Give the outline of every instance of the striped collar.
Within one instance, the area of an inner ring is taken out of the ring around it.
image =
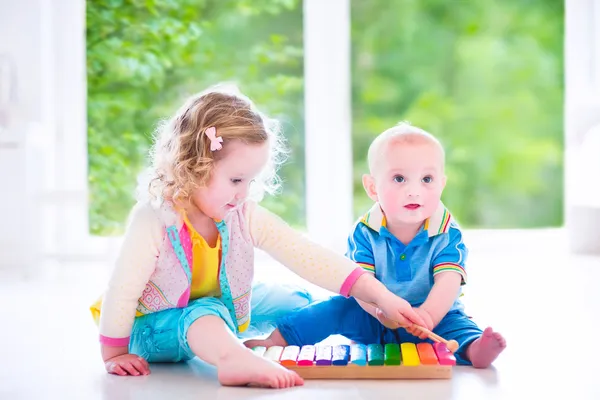
[[[441,201],[438,207],[431,217],[425,220],[422,230],[428,230],[428,236],[431,237],[448,232],[452,218],[450,213]],[[374,231],[379,232],[381,227],[386,227],[386,219],[378,202],[359,220],[364,224]]]

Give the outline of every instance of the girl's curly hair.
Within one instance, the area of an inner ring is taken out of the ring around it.
[[[277,171],[287,155],[279,124],[276,120],[270,119],[257,110],[252,101],[238,90],[236,86],[224,84],[212,87],[189,98],[172,118],[160,124],[155,134],[153,146],[150,151],[151,167],[148,175],[149,183],[140,185],[140,192],[144,189],[155,199],[169,200],[180,204],[188,201],[194,189],[204,186],[209,180],[215,163],[227,155],[227,144],[234,140],[238,140],[250,145],[268,142],[271,150],[269,163],[256,181],[257,185],[251,188],[251,197],[256,200],[260,199],[265,191],[274,194],[279,188],[280,182]],[[208,127],[216,127],[217,135],[223,139],[222,149],[214,152],[210,150],[210,140],[204,133]]]

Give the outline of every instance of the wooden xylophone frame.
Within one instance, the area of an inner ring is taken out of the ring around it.
[[[349,364],[344,366],[284,366],[286,368],[296,372],[304,379],[375,379],[379,380],[390,379],[450,379],[452,376],[452,366],[446,365],[425,365],[409,366],[405,365],[393,366],[389,365],[375,366],[361,366]]]

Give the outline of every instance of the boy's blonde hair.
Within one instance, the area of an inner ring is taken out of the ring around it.
[[[150,153],[152,162],[149,184],[143,185],[154,199],[170,200],[181,203],[189,201],[193,190],[207,184],[216,162],[227,156],[228,143],[237,140],[250,145],[256,145],[268,142],[271,149],[269,163],[257,181],[250,196],[257,199],[266,192],[275,193],[279,186],[277,170],[284,160],[286,153],[278,122],[267,117],[257,110],[252,101],[240,92],[235,85],[221,84],[210,88],[189,98],[172,118],[160,125],[155,136],[155,141]],[[215,127],[217,136],[223,138],[222,149],[215,151],[210,150],[211,141],[204,132],[211,127]]]
[[[377,136],[372,142],[369,147],[367,156],[369,169],[373,171],[376,160],[381,157],[383,151],[386,146],[391,143],[402,143],[411,144],[430,143],[439,147],[442,155],[442,166],[444,161],[445,153],[442,145],[438,139],[427,131],[412,125],[409,122],[403,121],[386,130]]]

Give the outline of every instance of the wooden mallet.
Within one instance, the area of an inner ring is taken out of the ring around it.
[[[425,333],[426,333],[431,340],[438,343],[443,343],[447,347],[450,352],[454,353],[458,350],[459,346],[458,342],[455,340],[451,340],[449,341],[434,333],[426,328],[414,323],[413,322],[413,326]],[[367,303],[378,309],[379,308],[376,304],[372,303]],[[394,322],[399,323],[398,320]]]
[[[450,352],[454,353],[458,350],[459,346],[458,342],[455,340],[446,340],[440,336],[434,333],[426,328],[416,324],[413,324],[416,328],[427,334],[430,339],[435,342],[442,343],[447,347]]]

